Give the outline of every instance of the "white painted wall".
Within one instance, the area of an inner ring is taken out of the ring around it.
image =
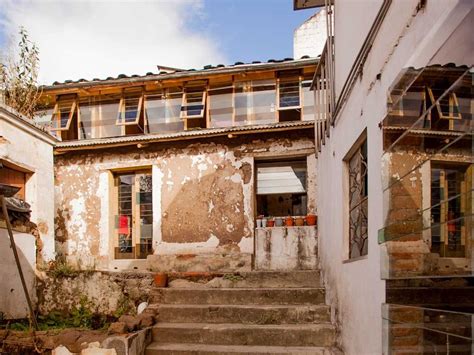
[[[0,278],[1,282],[0,293],[0,312],[4,313],[7,319],[15,319],[27,317],[29,313],[28,306],[21,282],[18,270],[16,265],[7,230],[0,227]],[[35,238],[30,234],[18,232],[14,232],[15,242],[19,256],[21,266],[30,297],[34,303],[36,300],[36,294],[34,289],[35,283],[36,254],[35,243]]]
[[[335,83],[336,97],[338,97],[344,84],[345,80],[364,41],[383,0],[337,0],[334,13],[335,57],[336,64],[335,77]]]
[[[306,55],[312,57],[316,57],[322,53],[327,37],[327,31],[326,10],[322,9],[313,15],[299,26],[294,32],[293,49],[293,56],[296,60]]]
[[[54,183],[53,160],[53,145],[55,141],[53,137],[35,127],[26,121],[27,119],[19,118],[12,110],[0,104],[0,135],[2,139],[0,143],[0,158],[32,172],[31,176],[26,183],[25,196],[26,201],[32,206],[31,221],[37,224],[43,245],[42,256],[45,261],[54,259],[55,254],[54,243]]]
[[[385,299],[385,282],[380,279],[381,268],[380,249],[377,240],[377,231],[383,227],[382,160],[382,133],[378,125],[386,113],[386,102],[388,89],[402,69],[411,65],[423,66],[429,64],[438,53],[443,53],[443,62],[456,61],[458,65],[472,62],[472,55],[461,58],[454,50],[451,56],[442,47],[450,44],[447,40],[463,22],[473,2],[452,0],[442,1],[427,1],[427,7],[416,13],[418,0],[393,1],[363,69],[363,75],[356,83],[345,105],[341,110],[335,127],[331,129],[330,136],[318,157],[317,163],[318,179],[319,252],[324,279],[327,286],[327,298],[330,303],[337,306],[337,317],[342,329],[341,342],[346,354],[382,354],[382,330],[381,305]],[[345,184],[343,158],[364,131],[367,129],[369,173],[369,196],[368,219],[369,237],[368,256],[358,260],[346,262],[348,233],[345,228],[348,217],[344,210],[347,199]],[[341,89],[349,70],[376,13],[381,1],[357,1],[341,0],[336,2],[336,40],[336,90]]]

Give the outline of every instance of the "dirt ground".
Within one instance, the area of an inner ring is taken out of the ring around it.
[[[83,348],[88,346],[83,343],[102,342],[107,336],[107,330],[68,329],[57,329],[59,330],[38,331],[34,333],[27,331],[0,330],[0,354],[16,354],[20,355],[39,354],[50,354],[51,350],[60,345],[66,346],[70,351],[79,353]]]

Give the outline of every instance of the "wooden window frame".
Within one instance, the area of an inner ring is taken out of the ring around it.
[[[59,127],[53,127],[49,130],[54,131],[68,131],[70,128],[75,111],[78,109],[77,98],[74,99],[72,99],[71,107],[69,113],[68,119],[65,127],[61,127],[61,119],[60,100],[58,102],[57,101],[52,114],[52,121],[57,120],[59,123]],[[55,118],[57,115],[57,119]]]
[[[151,167],[147,166],[140,167],[117,169],[111,172],[111,177],[113,184],[113,188],[111,189],[112,207],[113,214],[117,213],[117,217],[113,217],[115,220],[116,230],[112,233],[113,237],[112,245],[113,259],[116,260],[139,260],[144,259],[137,248],[141,245],[141,230],[142,226],[139,222],[141,216],[140,211],[140,203],[137,202],[139,190],[138,184],[140,176],[147,175],[151,176],[152,180],[153,181],[153,175]],[[120,248],[119,235],[119,197],[119,178],[123,175],[133,175],[133,184],[131,190],[131,217],[129,226],[131,234],[131,252],[127,253],[118,252],[118,248]],[[153,245],[153,234],[151,237],[151,245]],[[153,208],[153,201],[152,203],[152,210]],[[128,254],[126,255],[119,255],[121,254]],[[153,182],[152,183],[152,190],[153,188]]]
[[[296,77],[290,78],[277,78],[277,110],[280,111],[302,109],[302,76],[298,76],[296,80]],[[298,93],[299,101],[299,105],[297,106],[289,106],[281,107],[280,104],[280,86],[282,83],[295,82],[297,81],[298,85],[299,95]]]
[[[458,101],[456,93],[452,92],[448,94],[449,114],[450,115],[445,115],[441,108],[440,102],[435,99],[432,89],[428,86],[427,89],[430,99],[433,103],[435,103],[438,114],[440,119],[444,119],[453,120],[462,119],[462,116],[460,112],[459,105],[459,101]],[[454,114],[454,107],[457,107],[457,111],[458,111],[457,115]]]
[[[202,96],[201,103],[202,107],[200,110],[200,114],[198,115],[189,115],[188,116],[186,107],[191,106],[187,102],[188,89],[185,88],[183,94],[181,108],[180,114],[180,118],[184,120],[193,119],[199,119],[204,118],[204,115],[206,111],[207,89],[208,88],[203,88],[202,92]],[[196,90],[192,92],[200,92]]]
[[[129,99],[135,98],[136,97],[125,96],[127,95],[122,96],[120,100],[117,119],[116,121],[116,125],[119,126],[125,126],[138,125],[144,101],[144,95],[142,94],[138,98],[137,111],[135,119],[132,121],[128,121],[127,123],[125,115],[126,114],[125,107],[126,100]]]

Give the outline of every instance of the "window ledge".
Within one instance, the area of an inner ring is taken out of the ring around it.
[[[368,259],[368,255],[364,255],[362,256],[361,256],[349,259],[343,260],[343,264],[347,264],[358,261]]]

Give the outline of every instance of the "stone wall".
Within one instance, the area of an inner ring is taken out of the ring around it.
[[[119,315],[123,313],[134,312],[139,303],[149,301],[153,283],[153,274],[144,272],[111,272],[89,271],[71,271],[70,273],[55,276],[50,272],[40,272],[37,279],[37,293],[39,313],[45,315],[53,311],[69,312],[82,303],[86,302],[93,312],[109,315]]]
[[[153,250],[156,255],[218,253],[253,253],[255,178],[254,160],[261,159],[306,156],[309,168],[315,167],[313,132],[312,128],[291,132],[220,138],[151,144],[141,148],[135,146],[73,153],[57,156],[55,163],[56,191],[56,221],[55,226],[57,251],[71,263],[84,267],[103,269],[121,269],[146,268],[146,263],[134,260],[113,260],[115,229],[113,204],[113,172],[125,169],[148,168],[152,171],[153,197]],[[308,184],[308,213],[315,213],[315,184]],[[308,181],[314,182],[316,171],[308,169]]]

